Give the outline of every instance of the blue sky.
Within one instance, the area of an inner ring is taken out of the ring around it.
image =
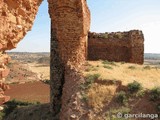
[[[134,29],[138,29],[143,31],[145,39],[145,53],[160,53],[159,43],[160,39],[160,6],[160,0],[89,0],[87,1],[91,12],[91,29],[89,30],[96,32],[107,32],[126,31]],[[46,0],[44,0],[39,9],[38,15],[37,15],[32,29],[18,45],[16,49],[12,50],[13,51],[34,52],[49,52],[50,48],[50,21],[48,13],[48,5]]]

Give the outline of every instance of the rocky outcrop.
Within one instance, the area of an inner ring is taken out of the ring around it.
[[[69,92],[75,90],[72,88],[74,88],[78,87],[76,83],[78,81],[76,76],[78,76],[78,70],[85,60],[87,52],[86,50],[88,33],[90,25],[90,13],[86,3],[86,0],[57,0],[59,1],[48,0],[49,4],[49,11],[51,19],[51,64],[50,69],[51,81],[51,109],[54,110],[53,113],[55,117],[61,110],[60,120],[65,120],[70,119],[70,114],[68,113],[73,113],[76,111],[73,111],[71,104],[68,103],[73,100],[72,96],[76,95],[76,91],[72,92]],[[71,83],[72,80],[72,85],[68,83]]]
[[[8,101],[10,98],[9,96],[5,96],[4,93],[5,90],[9,89],[9,87],[6,83],[5,85],[5,79],[9,73],[9,70],[6,65],[7,65],[10,59],[10,57],[6,54],[3,52],[0,54],[0,105]]]
[[[39,5],[41,4],[42,0],[0,0],[0,83],[7,87],[8,86],[3,83],[9,72],[8,68],[7,70],[7,65],[10,59],[10,58],[5,52],[6,50],[10,50],[11,49],[16,48],[17,43],[22,39],[31,28],[33,24],[34,20],[38,10]],[[2,88],[2,91],[6,90]],[[2,97],[3,95],[3,94],[1,95]],[[3,99],[5,97],[1,98]]]
[[[104,60],[120,62],[121,61],[133,63],[143,64],[144,58],[144,39],[142,31],[136,30],[132,30],[128,32],[124,32],[100,33],[89,33],[88,40],[88,59],[91,60],[100,60],[98,59]]]
[[[9,50],[15,48],[17,44],[26,34],[31,28],[33,24],[34,20],[38,10],[39,5],[41,4],[42,0],[1,0],[0,3],[0,40],[0,50]]]

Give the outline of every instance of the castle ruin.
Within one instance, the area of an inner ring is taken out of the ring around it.
[[[119,62],[121,61],[126,62],[132,63],[143,64],[144,60],[144,39],[142,31],[136,30],[132,30],[128,32],[121,32],[103,33],[89,33],[88,40],[88,60],[100,60],[98,59],[105,60]]]
[[[90,12],[87,6],[86,0],[48,0],[49,6],[49,12],[51,20],[51,56],[50,67],[51,93],[50,97],[51,109],[53,116],[53,120],[61,119],[62,120],[78,119],[81,115],[81,119],[83,120],[87,112],[84,115],[84,111],[78,111],[81,107],[83,110],[83,105],[79,102],[81,98],[79,96],[79,89],[78,87],[84,79],[80,74],[79,71],[80,66],[83,64],[88,54],[88,58],[96,60],[98,57],[102,57],[97,54],[101,53],[105,56],[104,59],[107,58],[106,51],[107,44],[105,39],[103,38],[96,40],[92,34],[89,35],[89,43],[87,43],[88,34],[90,26]],[[2,76],[1,78],[6,77],[8,73],[7,64],[10,59],[6,54],[5,50],[10,50],[16,47],[17,44],[23,39],[27,32],[31,30],[35,17],[37,13],[42,0],[0,0],[0,65]],[[121,36],[124,40],[113,37],[116,42],[110,42],[110,45],[112,44],[112,49],[107,50],[109,58],[120,60],[124,57],[123,60],[124,60],[136,63],[141,63],[143,62],[141,57],[143,53],[143,49],[142,47],[143,41],[141,41],[142,37],[142,33],[138,31],[132,31],[134,32],[125,33]],[[127,51],[127,55],[122,53],[121,58],[116,58],[112,56],[113,53],[119,56],[118,53],[122,52]],[[107,39],[110,41],[110,38],[115,34],[111,34]],[[99,45],[102,49],[100,52],[100,49],[95,51]],[[91,52],[95,52],[94,53],[97,57],[93,57]],[[89,49],[87,51],[87,45],[89,45]],[[117,48],[113,48],[114,44]],[[127,40],[129,36],[131,39]],[[77,102],[75,106],[75,101],[79,101]],[[128,37],[123,37],[126,35]],[[90,47],[92,45],[93,49]],[[127,56],[130,54],[132,56]]]

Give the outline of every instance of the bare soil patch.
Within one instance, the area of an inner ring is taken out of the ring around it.
[[[4,93],[7,95],[11,97],[11,99],[15,99],[24,101],[33,102],[38,102],[36,101],[43,103],[47,103],[49,102],[50,94],[50,90],[49,85],[39,81],[37,82],[32,82],[21,84],[11,84],[10,87],[11,89],[8,90]]]

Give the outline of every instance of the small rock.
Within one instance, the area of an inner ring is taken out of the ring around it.
[[[73,104],[74,105],[76,106],[77,105],[77,101],[74,101]]]
[[[22,29],[22,26],[21,25],[17,25],[18,30],[19,29]]]
[[[0,106],[0,110],[1,112],[4,108],[5,107]]]
[[[74,119],[76,118],[76,115],[74,114],[73,113],[70,117]]]

